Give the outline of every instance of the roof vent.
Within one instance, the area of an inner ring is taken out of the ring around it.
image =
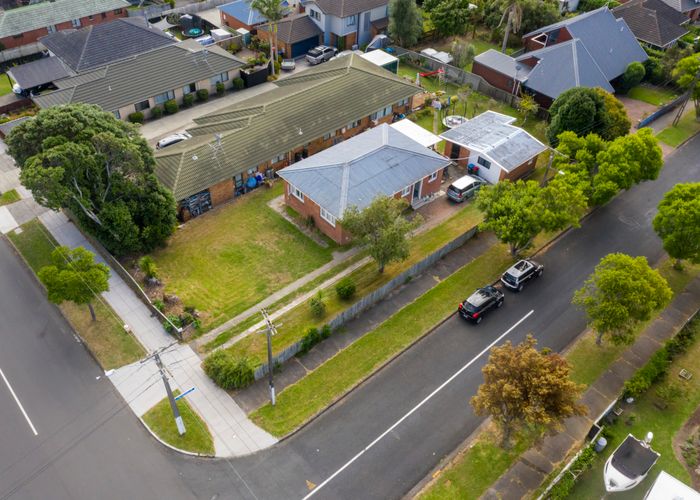
[[[197,155],[193,155],[192,158],[192,160],[196,161],[197,159],[198,161],[198,157]]]

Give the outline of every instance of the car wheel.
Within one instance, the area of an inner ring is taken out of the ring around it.
[[[524,288],[524,284],[522,283],[517,287],[517,291],[520,292],[522,292]]]
[[[476,318],[475,322],[476,324],[480,324],[483,318],[484,317],[480,316]]]
[[[543,273],[543,269],[540,269],[537,271],[537,275],[535,276],[540,277]]]
[[[501,300],[496,303],[496,307],[499,308],[503,306],[504,301],[502,300]]]

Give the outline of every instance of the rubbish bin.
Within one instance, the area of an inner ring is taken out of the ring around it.
[[[594,450],[598,453],[601,453],[607,445],[607,441],[605,437],[601,436],[596,442],[594,446]]]

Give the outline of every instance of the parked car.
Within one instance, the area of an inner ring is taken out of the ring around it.
[[[284,59],[281,63],[280,68],[284,71],[293,71],[296,67],[294,59]]]
[[[162,149],[188,139],[192,137],[189,133],[185,132],[177,133],[166,137],[160,140],[156,145],[156,149]]]
[[[458,306],[458,312],[463,318],[474,321],[477,325],[481,322],[485,313],[494,308],[499,308],[503,305],[504,299],[504,294],[499,290],[492,286],[486,286],[478,289]]]
[[[513,290],[522,291],[526,282],[534,278],[541,276],[543,272],[544,266],[531,260],[520,260],[506,271],[501,278],[501,282],[507,287]]]
[[[476,176],[466,175],[456,180],[448,187],[447,192],[448,198],[458,203],[462,202],[469,198],[473,197],[484,183],[484,181]]]
[[[337,48],[322,45],[314,48],[308,51],[306,55],[306,60],[312,65],[319,64],[323,62],[327,61],[336,55],[338,51]]]

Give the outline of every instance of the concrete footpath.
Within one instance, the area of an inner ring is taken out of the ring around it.
[[[118,275],[112,269],[109,281],[110,290],[101,295],[150,354],[156,350],[164,349],[161,357],[169,373],[172,387],[183,392],[195,388],[187,397],[188,402],[207,424],[214,440],[216,456],[227,457],[247,455],[273,445],[277,440],[247,419],[246,415],[230,396],[211,381],[201,367],[201,361],[195,352],[187,345],[179,345],[163,328],[159,320],[151,316],[149,310]],[[142,364],[138,362],[107,373],[109,377],[131,408],[139,417],[166,396],[154,361],[150,360]],[[43,213],[39,218],[59,244],[71,247],[82,246],[95,253],[98,261],[105,262],[76,227],[61,213],[51,211]]]
[[[582,396],[581,402],[587,406],[588,412],[585,417],[574,417],[567,420],[563,430],[555,435],[545,437],[540,444],[526,451],[520,458],[482,497],[487,500],[506,498],[523,498],[538,488],[547,476],[582,444],[591,427],[604,411],[619,398],[625,381],[647,362],[654,353],[662,347],[663,343],[675,335],[700,308],[700,276],[692,281],[642,333],[638,336],[636,340]]]

